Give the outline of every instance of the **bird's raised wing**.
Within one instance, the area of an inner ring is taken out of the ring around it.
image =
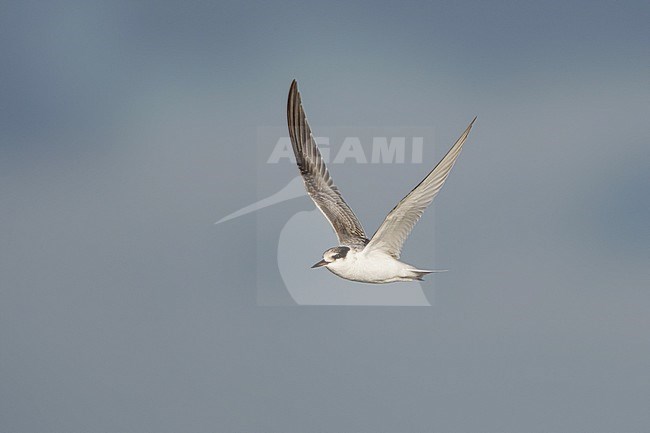
[[[424,211],[431,203],[442,187],[459,154],[476,118],[475,118],[448,152],[432,171],[405,197],[391,210],[366,247],[367,250],[382,250],[397,259],[400,255],[403,244]]]
[[[288,127],[293,149],[299,169],[308,193],[316,205],[329,221],[335,232],[341,245],[356,246],[364,246],[368,242],[361,224],[355,215],[343,199],[338,189],[334,184],[320,153],[312,134],[302,107],[296,81],[294,80],[291,85],[288,98],[287,111]]]

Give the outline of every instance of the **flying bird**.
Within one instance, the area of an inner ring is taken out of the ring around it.
[[[437,271],[420,269],[399,260],[403,244],[424,211],[431,203],[442,187],[459,155],[476,118],[476,116],[448,152],[429,174],[391,210],[373,236],[368,239],[362,226],[357,217],[344,200],[339,190],[334,183],[319,151],[304,112],[296,80],[292,81],[288,97],[287,116],[289,133],[296,160],[308,194],[332,226],[338,239],[339,245],[325,251],[321,260],[311,268],[325,267],[339,277],[354,281],[369,283],[384,283],[421,280],[424,275]]]

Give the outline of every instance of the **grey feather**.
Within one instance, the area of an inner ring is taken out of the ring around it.
[[[366,247],[369,250],[381,250],[398,259],[400,255],[403,244],[424,211],[431,203],[442,187],[459,154],[476,118],[470,124],[449,151],[430,173],[405,197],[397,204],[387,216]]]
[[[288,126],[294,154],[308,194],[330,223],[338,238],[339,244],[359,248],[363,248],[368,242],[363,227],[353,212],[343,199],[338,189],[334,184],[316,144],[302,107],[301,100],[295,79],[291,85],[288,98],[287,111]]]

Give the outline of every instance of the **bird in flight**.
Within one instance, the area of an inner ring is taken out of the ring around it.
[[[384,283],[421,280],[424,275],[437,271],[420,269],[399,260],[403,244],[424,211],[431,203],[442,187],[459,155],[476,118],[469,125],[448,152],[430,173],[392,209],[373,236],[368,239],[359,220],[344,200],[329,173],[314,139],[303,109],[297,83],[294,79],[288,95],[287,116],[289,133],[296,160],[308,194],[332,226],[340,244],[325,251],[322,259],[311,268],[324,267],[339,277],[354,281],[369,283]]]

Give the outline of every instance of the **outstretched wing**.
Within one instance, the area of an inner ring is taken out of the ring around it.
[[[302,107],[296,81],[294,80],[291,85],[288,98],[287,111],[288,127],[294,153],[307,191],[316,205],[329,221],[335,232],[341,245],[356,246],[363,246],[368,242],[361,224],[355,215],[343,199],[338,189],[334,184],[315,142]]]
[[[382,250],[395,258],[399,258],[403,244],[424,211],[431,203],[442,187],[459,154],[476,118],[475,118],[448,152],[432,171],[405,197],[397,204],[387,216],[367,246],[367,250]]]

